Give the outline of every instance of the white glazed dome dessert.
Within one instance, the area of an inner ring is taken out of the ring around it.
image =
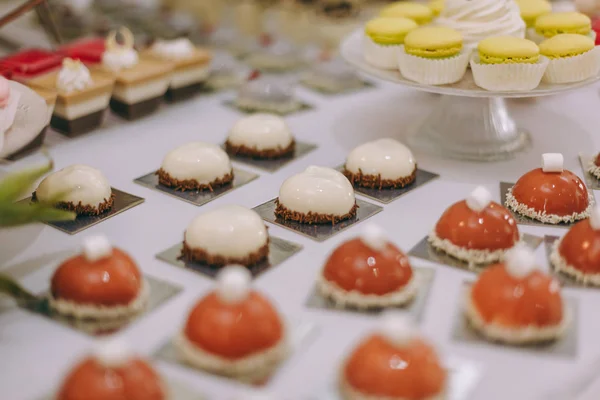
[[[301,103],[296,99],[293,85],[280,79],[265,77],[260,77],[249,81],[241,87],[235,100],[235,104],[240,108],[252,111],[273,112],[283,114],[295,111],[301,108]]]
[[[226,152],[216,145],[202,142],[192,142],[179,147],[168,153],[164,159],[160,169],[157,172],[160,184],[180,190],[211,190],[223,186],[232,182],[233,178],[233,172],[231,163],[229,157]]]
[[[525,37],[525,24],[520,15],[520,10],[515,0],[446,0],[441,16],[436,20],[436,24],[455,29],[461,33],[464,41],[465,47],[474,48],[482,40],[488,37],[495,36],[513,36],[522,38]]]
[[[41,202],[52,202],[56,200],[57,196],[60,197],[60,202],[56,204],[57,207],[73,211],[79,215],[97,215],[112,209],[114,198],[110,184],[104,175],[98,170],[92,167],[79,164],[75,164],[53,173],[45,178],[39,185],[33,195],[34,199]]]
[[[275,215],[279,218],[309,224],[336,223],[354,217],[357,209],[353,186],[343,174],[333,169],[324,167],[310,166],[304,171],[287,179],[280,188]]]
[[[259,215],[250,209],[235,205],[226,205],[200,215],[193,220],[185,231],[182,255],[185,260],[199,262],[218,267],[230,264],[237,264],[245,266],[252,266],[266,259],[269,253],[269,237],[267,229]]]
[[[229,154],[254,158],[259,159],[275,159],[291,155],[295,149],[295,143],[294,138],[284,119],[279,116],[272,114],[261,113],[248,116],[241,119],[232,127],[226,142],[226,149]]]
[[[370,188],[401,188],[414,182],[417,168],[416,161],[411,151],[403,144],[393,139],[388,138],[384,138],[362,144],[351,151],[346,160],[344,170],[344,174],[354,185]]]

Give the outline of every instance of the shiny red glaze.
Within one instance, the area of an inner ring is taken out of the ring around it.
[[[588,274],[600,274],[600,231],[592,229],[589,220],[583,220],[572,227],[563,238],[559,247],[559,253],[566,261],[569,265],[582,272]]]
[[[63,57],[62,55],[56,54],[45,50],[37,49],[30,49],[11,55],[0,60],[0,65],[1,65],[11,70],[14,75],[23,78],[29,78],[49,72],[61,66]]]
[[[57,400],[167,400],[162,384],[161,379],[151,366],[139,359],[133,359],[123,366],[118,368],[108,368],[102,365],[92,358],[88,358],[75,367],[68,375],[64,381],[58,393]]]
[[[284,335],[284,327],[278,314],[269,301],[253,290],[244,301],[234,304],[223,302],[218,295],[214,292],[200,300],[192,310],[186,323],[184,330],[186,338],[202,349],[208,352],[230,360],[239,359],[257,353],[268,350],[278,344]]]
[[[102,61],[102,57],[106,49],[105,39],[101,38],[89,38],[85,39],[81,39],[66,45],[59,48],[58,53],[62,54],[67,57],[80,60],[85,63],[90,64],[100,63]]]
[[[11,79],[12,75],[12,72],[10,68],[6,67],[0,65],[0,75],[4,77],[4,78]]]
[[[364,294],[384,295],[398,290],[405,286],[411,279],[413,274],[408,257],[395,246],[389,243],[383,251],[374,250],[368,246],[360,239],[356,238],[342,244],[333,252],[327,261],[323,271],[323,277],[327,280],[333,282],[346,291],[355,290]]]
[[[90,263],[83,255],[76,256],[64,262],[55,272],[51,282],[51,288],[54,298],[68,300],[83,304],[90,304],[110,306],[127,305],[138,296],[143,282],[142,276],[135,262],[124,251],[114,248],[111,256]]]
[[[563,316],[563,304],[559,284],[556,280],[540,271],[536,270],[524,278],[516,278],[509,274],[502,263],[487,268],[479,277],[472,287],[471,296],[472,303],[483,319],[488,325],[492,323],[511,328],[517,328],[531,325],[539,327],[555,326],[561,323]]]
[[[399,398],[409,400],[419,400],[428,399],[440,394],[445,389],[447,378],[447,371],[441,367],[435,350],[422,340],[417,339],[404,348],[398,348],[380,335],[373,335],[362,342],[351,355],[344,368],[344,375],[347,383],[354,389],[366,395],[390,398]]]
[[[596,34],[595,46],[596,45],[600,45],[600,17],[596,17],[592,18],[592,29]]]
[[[594,163],[595,165],[600,167],[600,152],[596,157],[594,161]]]
[[[519,232],[516,222],[509,211],[499,204],[494,202],[490,203],[485,209],[480,212],[473,211],[467,205],[465,200],[456,203],[447,209],[440,218],[435,228],[437,236],[465,249],[492,250],[507,249],[513,247],[515,243],[519,241]]]
[[[584,212],[589,204],[588,193],[586,187],[579,177],[569,171],[565,170],[561,173],[544,173],[541,168],[530,171],[522,176],[513,187],[512,193],[517,201],[537,211],[544,211],[548,214],[563,216]]]

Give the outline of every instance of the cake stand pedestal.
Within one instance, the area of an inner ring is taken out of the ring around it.
[[[493,161],[513,158],[521,151],[527,149],[530,143],[529,134],[514,121],[506,105],[506,98],[522,98],[552,95],[586,86],[597,81],[600,76],[572,84],[557,85],[542,82],[536,89],[526,92],[492,92],[482,89],[475,85],[470,68],[462,80],[456,84],[436,86],[421,84],[407,80],[396,70],[384,70],[373,67],[365,62],[362,55],[362,45],[363,35],[362,30],[357,30],[345,39],[341,46],[341,53],[346,61],[362,72],[370,76],[426,92],[441,94],[431,113],[420,126],[416,127],[409,138],[409,144],[415,149],[455,159],[478,161]]]

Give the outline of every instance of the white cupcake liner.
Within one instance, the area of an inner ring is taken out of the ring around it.
[[[559,248],[562,238],[555,241],[553,247],[550,257],[550,261],[556,271],[566,275],[573,279],[577,282],[587,286],[593,286],[600,287],[600,274],[588,274],[583,272],[567,262],[565,258],[560,253]]]
[[[578,82],[594,77],[600,72],[600,51],[595,47],[587,52],[576,56],[570,57],[551,59],[544,75],[544,82],[559,84]]]
[[[535,28],[528,28],[526,31],[526,38],[530,40],[536,42],[534,43],[539,44],[548,38],[536,32]],[[595,41],[597,36],[596,32],[592,30],[587,36],[591,38],[591,39]]]
[[[382,45],[373,41],[369,36],[365,35],[363,39],[363,55],[366,62],[371,65],[378,68],[385,69],[394,70],[398,69],[398,58],[402,44],[394,45]]]
[[[529,91],[536,88],[540,83],[550,61],[545,56],[541,56],[536,64],[520,63],[492,64],[486,64],[480,63],[479,54],[474,54],[471,59],[470,64],[474,80],[477,86],[489,91]]]
[[[451,84],[460,81],[463,77],[466,71],[468,65],[471,52],[465,49],[458,55],[453,57],[447,58],[436,59],[420,57],[408,54],[404,50],[404,46],[401,46],[399,53],[398,62],[401,74],[407,79],[421,84],[430,85],[438,85]]]

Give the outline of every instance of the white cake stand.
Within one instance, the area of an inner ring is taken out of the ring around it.
[[[427,92],[441,94],[437,103],[432,109],[431,113],[409,138],[409,144],[416,149],[457,159],[479,161],[492,161],[513,158],[518,152],[527,148],[530,143],[529,133],[518,126],[510,114],[505,102],[505,98],[522,98],[547,96],[587,86],[599,80],[599,76],[578,83],[561,85],[542,83],[534,90],[527,92],[491,92],[480,88],[475,85],[470,69],[462,80],[456,84],[437,86],[419,84],[403,78],[398,70],[383,70],[371,66],[364,61],[362,54],[362,45],[363,35],[362,30],[357,30],[344,40],[340,49],[344,59],[359,70],[373,77]]]

